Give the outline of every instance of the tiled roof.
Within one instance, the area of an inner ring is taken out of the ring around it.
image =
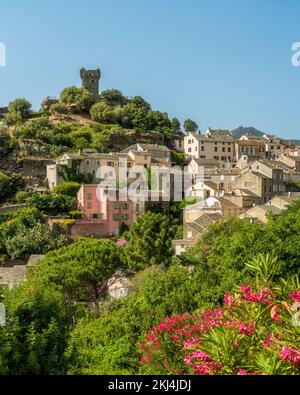
[[[209,135],[207,133],[205,134],[201,134],[191,133],[191,135],[199,141],[208,141],[233,142],[235,141],[230,131],[221,130],[213,131],[215,130],[210,130]]]

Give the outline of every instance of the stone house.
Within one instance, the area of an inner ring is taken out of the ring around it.
[[[230,167],[234,166],[235,156],[234,149],[235,151],[235,142],[232,133],[228,130],[213,130],[209,128],[205,134],[188,133],[184,138],[184,150],[186,157],[190,158],[194,157],[195,158],[202,159],[215,160],[219,162],[220,167]]]

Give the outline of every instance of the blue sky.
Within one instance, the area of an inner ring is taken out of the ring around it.
[[[152,104],[152,108],[167,112],[171,117],[176,116],[182,121],[187,118],[193,118],[203,132],[207,127],[232,129],[241,125],[251,126],[289,138],[300,138],[300,67],[296,68],[291,65],[291,45],[300,39],[300,2],[296,0],[212,0],[208,1],[192,0],[60,0],[11,0],[0,5],[0,42],[5,43],[7,50],[7,67],[0,67],[0,106],[17,97],[27,97],[37,109],[43,96],[57,96],[65,86],[80,85],[79,70],[81,66],[93,68],[98,66],[102,69],[101,89],[118,88],[127,96],[141,95]]]

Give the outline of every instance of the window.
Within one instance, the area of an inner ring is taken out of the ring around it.
[[[230,153],[231,152],[231,148],[229,146],[228,148],[228,152]]]
[[[93,213],[95,214],[91,214],[91,219],[95,219],[93,220],[97,219],[101,219],[102,217],[102,215],[101,214]]]
[[[136,205],[136,212],[139,212],[140,211],[140,207],[138,203]]]
[[[123,214],[122,217],[123,220],[128,220],[128,214]]]
[[[119,209],[120,207],[119,202],[115,202],[114,205],[114,209]]]
[[[218,147],[215,147],[214,150],[216,153],[218,151]]]
[[[92,209],[92,203],[90,202],[87,203],[87,208],[90,209]]]
[[[92,200],[92,193],[88,193],[87,195],[87,199],[90,200]]]
[[[188,152],[190,153],[191,152],[191,148],[188,148]]]
[[[100,164],[100,161],[98,160],[97,159],[96,163],[99,167]]]
[[[86,165],[89,166],[89,162],[90,164],[89,160],[86,160]]]
[[[222,152],[225,152],[225,147],[222,147]]]
[[[118,214],[113,214],[113,220],[119,220],[120,219],[120,215]]]
[[[127,210],[128,208],[128,203],[123,203],[123,209]]]
[[[196,152],[198,147],[196,145],[195,150]]]
[[[201,146],[201,151],[204,151],[205,148],[203,147],[205,146]]]

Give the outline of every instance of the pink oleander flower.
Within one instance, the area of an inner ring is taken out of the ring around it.
[[[297,302],[300,302],[300,290],[296,291],[293,291],[289,296],[290,299]]]
[[[294,349],[290,347],[283,346],[281,349],[280,356],[281,359],[285,361],[289,361],[291,364],[296,366],[297,365],[300,363],[300,351],[296,349]]]
[[[275,338],[273,333],[272,333],[268,334],[268,335],[263,344],[264,349],[265,348],[269,348],[273,343],[274,339]]]
[[[187,365],[190,365],[192,363],[192,359],[190,355],[186,355],[184,359],[184,363]]]
[[[242,369],[240,369],[237,374],[238,375],[247,375],[248,374],[246,370]]]
[[[192,337],[188,339],[183,342],[183,349],[186,349],[191,348],[195,346],[200,344],[201,342],[198,338],[194,337]]]
[[[271,310],[271,315],[272,319],[276,322],[280,322],[280,316],[277,311],[278,306],[277,308],[277,306],[273,306]]]
[[[252,293],[250,285],[241,285],[240,289],[245,299],[252,302],[257,302],[263,304],[270,304],[272,300],[271,290],[270,289],[266,287],[261,290],[258,294]]]
[[[193,352],[192,356],[194,356],[192,357],[198,360],[205,361],[211,361],[212,357],[204,352],[202,351],[198,351],[200,352]]]
[[[254,334],[254,328],[255,324],[253,320],[249,325],[246,325],[242,323],[241,322],[238,328],[238,332],[243,334],[247,336],[249,335],[253,336]]]
[[[224,296],[224,302],[227,307],[230,308],[232,307],[234,301],[232,297],[229,293],[228,291],[227,291]]]

